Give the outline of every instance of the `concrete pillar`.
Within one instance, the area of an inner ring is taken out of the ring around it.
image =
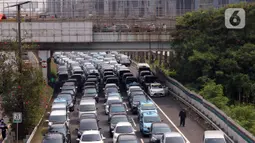
[[[154,52],[155,58],[155,60],[158,60],[158,52],[157,50],[155,54]]]
[[[48,66],[50,66],[50,64],[48,64],[47,60],[48,62],[48,58],[50,58],[50,54],[51,56],[50,51],[44,50],[46,51],[38,51],[38,54],[39,58],[43,61],[41,62],[45,61],[47,63],[47,67],[46,68],[42,68],[43,78],[45,79],[46,83],[48,83],[48,79],[47,81],[48,75]]]
[[[153,59],[152,51],[150,51],[149,54],[149,62],[152,63]]]
[[[159,51],[159,65],[162,65],[162,60],[163,54],[162,56],[163,51]]]
[[[168,67],[168,51],[164,51],[164,67]]]
[[[146,50],[145,52],[145,56],[146,56],[145,58],[148,62],[149,58],[148,54],[149,54]]]

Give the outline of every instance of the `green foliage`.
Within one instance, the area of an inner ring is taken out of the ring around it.
[[[42,98],[46,90],[44,89],[45,85],[44,85],[42,73],[37,69],[30,67],[23,68],[21,74],[18,69],[18,58],[14,56],[10,57],[10,53],[2,54],[1,52],[0,57],[0,75],[1,79],[0,90],[3,102],[2,105],[5,114],[10,118],[12,118],[12,112],[22,112],[23,116],[23,122],[19,126],[19,138],[23,138],[30,133],[41,117],[43,115],[45,106],[42,106],[44,102]],[[16,126],[13,126],[14,132]],[[48,95],[49,98],[52,95]]]
[[[255,134],[255,111],[253,106],[246,106],[242,103],[251,104],[255,104],[255,20],[255,3],[241,3],[239,4],[235,4],[219,9],[212,9],[205,11],[197,11],[188,13],[177,19],[176,30],[173,34],[174,39],[172,45],[176,52],[175,62],[176,79],[184,84],[189,86],[190,89],[197,90],[206,99],[224,111],[245,128]],[[246,12],[246,25],[244,29],[234,30],[228,29],[225,27],[224,16],[225,9],[229,7],[242,7]],[[231,108],[227,107],[232,104]]]

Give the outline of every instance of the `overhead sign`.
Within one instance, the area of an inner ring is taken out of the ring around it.
[[[20,112],[14,112],[13,115],[13,123],[22,123],[22,113]]]

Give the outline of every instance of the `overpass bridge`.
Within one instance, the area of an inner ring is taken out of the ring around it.
[[[37,50],[50,50],[54,51],[59,50],[121,50],[129,51],[130,50],[140,50],[144,51],[151,50],[167,50],[171,47],[169,43],[171,40],[170,31],[144,32],[93,32],[93,22],[56,22],[25,22],[21,23],[21,35],[23,43],[34,44],[39,45],[32,49]],[[3,41],[12,39],[16,39],[17,35],[17,22],[2,22],[0,25],[0,41]]]

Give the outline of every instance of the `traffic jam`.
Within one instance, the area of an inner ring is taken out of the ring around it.
[[[180,133],[173,130],[169,123],[163,121],[162,116],[159,112],[157,107],[151,98],[156,97],[164,97],[167,93],[167,88],[159,83],[151,70],[149,65],[145,63],[139,63],[135,65],[131,65],[131,61],[128,56],[115,52],[56,52],[53,56],[54,62],[57,64],[58,78],[56,87],[58,91],[53,100],[47,121],[48,126],[48,130],[43,139],[42,143],[102,143],[106,142],[121,143],[142,143],[146,142],[155,143],[186,143],[185,139]],[[131,68],[135,69],[136,72],[132,71]]]

